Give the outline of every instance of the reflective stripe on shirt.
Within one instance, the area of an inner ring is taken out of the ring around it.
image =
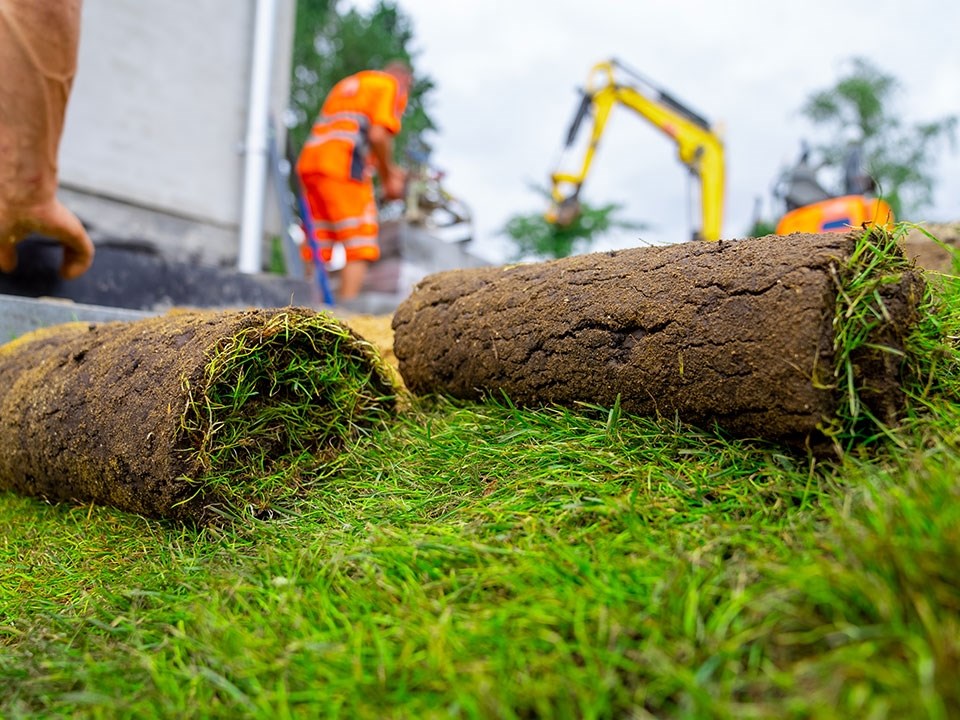
[[[318,147],[330,141],[341,141],[353,144],[350,161],[349,178],[356,180],[363,180],[366,173],[366,163],[370,148],[369,137],[369,130],[370,122],[368,117],[362,113],[346,111],[342,111],[325,115],[321,115],[313,125],[310,136],[303,147]],[[350,122],[357,124],[355,129],[349,129],[341,127],[335,127],[337,123]]]

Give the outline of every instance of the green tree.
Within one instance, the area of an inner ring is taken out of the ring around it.
[[[381,0],[365,14],[353,7],[341,12],[341,0],[299,0],[294,42],[291,96],[293,123],[290,129],[290,140],[294,154],[298,153],[308,135],[313,121],[327,93],[338,80],[361,70],[379,68],[391,60],[404,60],[414,69],[414,77],[402,131],[394,147],[398,156],[402,158],[408,139],[436,129],[427,109],[428,96],[436,86],[430,77],[418,72],[415,65],[415,54],[411,48],[414,37],[412,22],[395,3]]]
[[[877,190],[891,205],[897,218],[915,213],[931,203],[934,184],[931,168],[941,140],[948,139],[953,143],[957,120],[956,115],[912,125],[903,123],[894,109],[894,102],[901,85],[898,81],[863,58],[852,58],[849,69],[833,87],[815,92],[808,99],[800,111],[815,125],[826,130],[829,139],[815,147],[822,157],[824,166],[838,169],[842,168],[851,141],[862,143],[867,170],[877,185]]]
[[[511,239],[515,246],[514,260],[543,259],[556,259],[588,251],[594,242],[606,233],[614,229],[643,230],[647,225],[617,218],[615,214],[623,208],[620,204],[610,204],[595,206],[582,202],[578,212],[569,223],[561,224],[550,222],[543,213],[519,214],[510,218],[499,233]],[[547,199],[550,195],[544,188],[533,188]]]

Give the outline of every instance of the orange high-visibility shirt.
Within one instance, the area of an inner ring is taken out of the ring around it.
[[[338,82],[328,94],[297,163],[297,172],[301,175],[318,174],[333,178],[360,180],[368,178],[370,174],[368,167],[370,150],[368,134],[371,124],[381,125],[395,135],[401,128],[401,118],[407,103],[407,94],[400,92],[396,79],[387,73],[371,70],[357,73]]]

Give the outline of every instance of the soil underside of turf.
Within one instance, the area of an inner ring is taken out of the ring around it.
[[[94,324],[74,323],[42,330],[0,348],[0,487],[53,500],[95,501],[146,515],[203,521],[219,500],[217,493],[207,493],[198,481],[213,468],[197,452],[203,431],[184,428],[192,389],[202,387],[214,349],[247,332],[250,346],[273,343],[284,358],[335,352],[345,354],[344,365],[370,366],[369,398],[390,397],[395,391],[367,343],[353,334],[329,346],[325,333],[302,334],[295,347],[286,347],[285,324],[276,319],[285,312],[294,324],[317,314],[310,310],[288,309],[214,312],[177,312],[136,322]],[[303,433],[316,433],[319,445],[311,448],[320,459],[342,446],[343,436],[315,428],[302,428]],[[288,439],[276,431],[276,449],[266,431],[259,440],[267,468],[250,468],[248,474],[267,471],[275,453],[285,453]],[[268,408],[270,388],[263,388],[241,411],[255,414]],[[392,400],[384,399],[384,409],[392,409]],[[361,400],[355,406],[372,403],[380,400]]]
[[[838,397],[834,369],[834,317],[837,310],[838,271],[856,246],[853,235],[821,234],[651,247],[585,255],[542,263],[439,273],[423,280],[394,316],[395,351],[406,386],[416,393],[441,392],[470,399],[504,393],[514,402],[525,405],[589,403],[611,408],[617,402],[627,412],[720,427],[737,435],[807,443],[836,412]],[[895,415],[904,402],[897,367],[884,352],[874,357],[866,350],[857,359],[867,401],[882,419]],[[898,349],[914,321],[920,274],[907,270],[896,283],[883,286],[884,302],[891,319],[875,331],[877,341]]]

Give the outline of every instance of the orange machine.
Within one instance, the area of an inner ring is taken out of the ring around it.
[[[786,213],[777,224],[775,232],[778,236],[798,232],[844,232],[850,229],[876,225],[886,227],[893,224],[893,212],[889,204],[880,198],[867,197],[863,195],[845,195],[824,200],[803,206]]]
[[[811,148],[803,141],[800,157],[796,165],[781,176],[775,195],[783,199],[787,212],[782,216],[775,229],[777,236],[798,232],[845,232],[851,229],[873,226],[889,227],[894,223],[893,211],[888,203],[872,194],[877,185],[867,171],[861,143],[851,143],[844,158],[842,194],[832,193],[821,186],[817,178],[817,167],[810,162]]]

